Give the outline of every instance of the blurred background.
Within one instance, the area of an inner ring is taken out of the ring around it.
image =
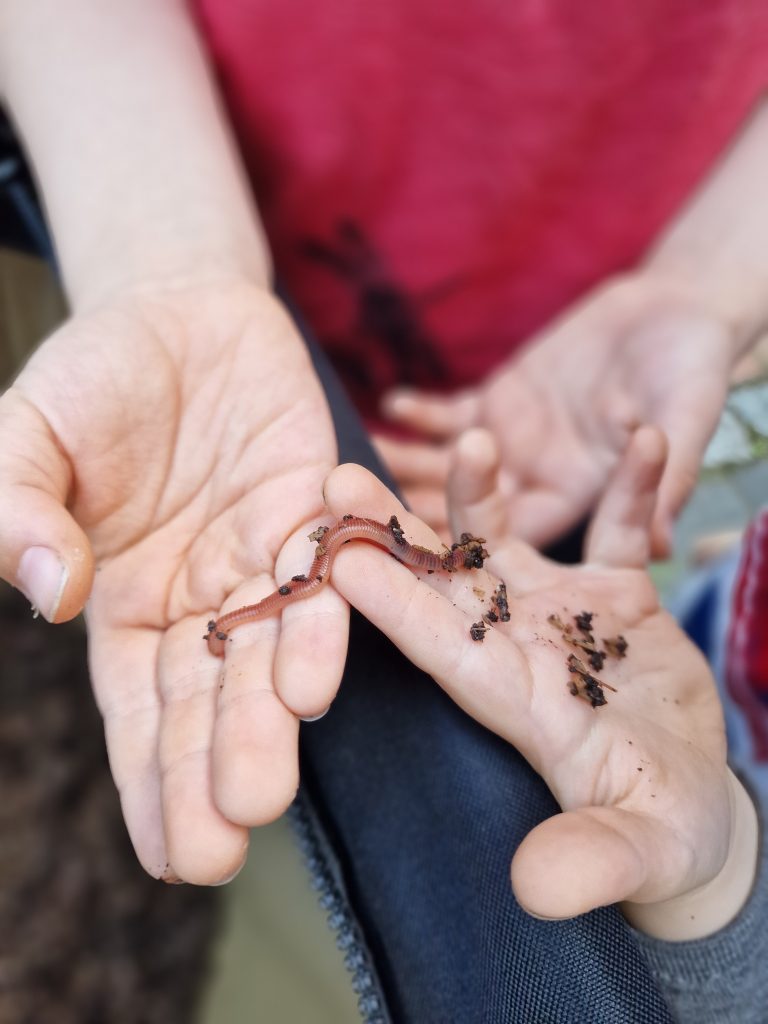
[[[254,833],[247,867],[230,886],[212,890],[166,886],[147,877],[139,867],[128,842],[108,770],[101,725],[88,684],[84,630],[80,621],[55,628],[32,618],[27,602],[4,584],[0,588],[0,1024],[173,1023],[345,1024],[359,1019],[352,983],[309,881],[289,826],[285,820]],[[752,513],[768,497],[768,341],[762,341],[739,368],[720,428],[708,451],[698,489],[679,522],[675,559],[653,569],[658,584],[669,597],[698,569],[731,550]],[[64,303],[53,275],[41,260],[0,249],[0,376],[7,383],[34,344],[65,317]]]

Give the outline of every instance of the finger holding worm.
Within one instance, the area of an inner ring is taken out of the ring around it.
[[[288,604],[307,598],[321,589],[328,582],[334,557],[341,546],[352,541],[365,541],[386,549],[401,562],[413,569],[430,573],[438,571],[451,572],[461,568],[482,568],[484,560],[489,557],[482,539],[466,534],[448,550],[437,552],[408,542],[396,517],[392,516],[386,524],[376,520],[347,515],[331,527],[320,527],[309,538],[318,542],[315,557],[307,573],[295,576],[261,601],[235,609],[208,623],[208,630],[205,636],[210,654],[223,658],[230,631],[240,625],[274,615]]]

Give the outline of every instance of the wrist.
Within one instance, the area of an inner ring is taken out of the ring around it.
[[[715,272],[702,271],[692,259],[688,260],[681,254],[660,250],[650,256],[638,270],[638,277],[663,294],[667,294],[672,301],[682,302],[720,322],[725,329],[724,336],[729,342],[733,362],[747,351],[752,343],[768,324],[768,311],[765,300],[766,293],[761,282],[750,278],[747,274],[741,276],[728,274],[721,277]]]
[[[764,170],[768,153],[768,102],[762,101],[699,188],[689,199],[655,244],[644,263],[648,272],[677,281],[732,325],[737,347],[736,355],[743,353],[754,339],[768,327],[768,272],[764,255],[768,229],[768,210],[764,201]]]
[[[727,768],[730,809],[730,840],[725,863],[713,879],[691,891],[662,902],[651,904],[626,902],[620,906],[629,923],[641,931],[655,938],[674,942],[687,941],[704,938],[713,934],[730,923],[744,907],[750,895],[756,875],[759,844],[759,825],[754,803],[744,787],[731,771]]]
[[[73,313],[86,313],[113,301],[195,289],[225,288],[233,284],[245,284],[268,292],[272,291],[271,257],[266,245],[255,233],[250,238],[247,232],[234,233],[229,238],[222,232],[193,231],[187,224],[182,230],[169,219],[167,224],[153,224],[150,232],[117,232],[102,241],[76,265],[68,268],[67,291]]]

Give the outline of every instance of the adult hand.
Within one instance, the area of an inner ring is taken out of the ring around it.
[[[656,424],[669,439],[669,458],[661,480],[652,529],[652,552],[657,558],[670,553],[672,524],[697,479],[701,459],[721,412],[737,347],[726,319],[710,311],[689,289],[675,288],[653,273],[643,273],[612,282],[596,290],[532,341],[521,354],[509,360],[481,386],[445,398],[412,391],[393,391],[385,402],[385,411],[397,422],[415,431],[422,440],[410,443],[379,437],[377,446],[414,511],[445,537],[447,521],[446,492],[451,443],[462,431],[477,424],[491,430],[501,451],[502,469],[498,484],[506,499],[508,532],[540,547],[556,539],[590,514],[613,472],[633,430],[641,423]]]
[[[268,621],[239,630],[224,663],[207,653],[206,622],[224,607],[251,602],[274,589],[274,579],[304,568],[308,534],[324,511],[320,486],[336,459],[335,440],[325,401],[303,345],[287,315],[266,290],[234,281],[210,286],[135,294],[73,319],[46,341],[0,401],[0,574],[23,591],[49,621],[64,621],[86,607],[92,680],[105,721],[109,757],[131,837],[143,866],[153,875],[207,884],[233,875],[245,856],[249,826],[275,819],[291,801],[297,787],[297,715],[315,715],[328,705],[339,682],[346,649],[347,605],[331,590]]]
[[[456,529],[486,536],[492,574],[420,578],[378,551],[362,545],[340,552],[334,567],[334,585],[475,719],[516,746],[545,781],[563,810],[526,836],[512,861],[512,883],[521,906],[540,917],[565,918],[617,901],[627,901],[628,915],[652,933],[671,938],[690,938],[713,931],[735,914],[746,899],[754,876],[757,845],[754,807],[727,768],[723,719],[713,679],[701,654],[661,607],[645,567],[649,552],[649,526],[665,455],[664,435],[650,427],[637,432],[606,493],[590,532],[585,566],[559,567],[507,535],[504,501],[495,488],[496,454],[489,434],[472,430],[459,444],[451,484]],[[382,519],[397,513],[410,541],[434,547],[434,536],[413,516],[405,512],[386,489],[355,466],[339,467],[326,483],[326,497],[332,512],[349,511]],[[511,619],[491,626],[481,643],[470,638],[470,625],[488,611],[477,590],[490,597],[497,577],[506,581]],[[586,677],[568,670],[571,655],[605,686],[607,705],[594,708],[569,689],[572,682],[584,696]],[[585,639],[574,617],[590,611],[596,649],[609,652],[601,669],[590,665],[589,652],[569,641]],[[621,637],[627,641],[626,657],[612,656],[607,640]]]

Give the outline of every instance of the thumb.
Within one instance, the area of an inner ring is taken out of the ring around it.
[[[23,592],[37,610],[50,622],[63,622],[80,613],[90,591],[93,578],[93,555],[87,537],[66,509],[66,503],[73,486],[72,468],[51,427],[36,406],[12,387],[0,399],[0,576]]]
[[[526,836],[513,859],[511,872],[513,889],[520,905],[532,915],[549,919],[567,919],[597,908],[635,897],[643,888],[651,865],[656,861],[661,847],[658,824],[637,815],[617,808],[588,807],[558,814],[540,824]]]

